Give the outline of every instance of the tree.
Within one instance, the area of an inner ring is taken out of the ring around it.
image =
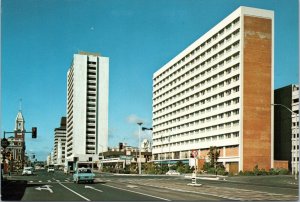
[[[218,159],[220,155],[220,150],[215,146],[211,146],[209,150],[208,154],[210,161],[210,166],[216,168]]]

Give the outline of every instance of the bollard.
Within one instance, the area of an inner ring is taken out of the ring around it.
[[[194,171],[192,174],[192,184],[197,184],[196,179],[196,173]]]
[[[197,184],[196,178],[196,174],[194,171],[192,174],[192,183],[186,184],[189,186],[200,186],[203,184]]]

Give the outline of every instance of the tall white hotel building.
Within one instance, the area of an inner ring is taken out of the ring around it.
[[[233,172],[252,170],[256,165],[267,170],[273,167],[273,110],[271,106],[273,102],[274,39],[274,11],[245,7],[240,7],[158,70],[153,76],[153,158],[154,162],[166,161],[187,161],[192,151],[197,151],[198,165],[206,159],[210,146],[215,146],[219,148],[220,152],[219,162],[222,162],[227,170]]]
[[[108,140],[108,111],[109,65],[109,58],[101,56],[98,54],[81,52],[74,55],[73,61],[70,68],[67,73],[67,121],[65,155],[67,166],[75,166],[75,163],[79,161],[98,161],[98,154],[107,150]]]

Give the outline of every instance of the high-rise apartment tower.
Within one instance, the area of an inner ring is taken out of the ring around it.
[[[298,173],[299,161],[299,85],[293,84],[275,90],[274,95],[274,113],[275,117],[274,132],[274,156],[275,160],[288,160],[288,165],[293,174]]]
[[[54,160],[53,158],[54,163],[59,165],[63,165],[65,161],[65,152],[66,134],[66,117],[61,117],[60,126],[59,128],[55,128],[54,133],[55,131],[54,138]]]
[[[78,161],[97,161],[99,153],[107,150],[108,138],[108,102],[109,68],[109,58],[101,56],[98,54],[82,52],[74,55],[73,61],[67,75],[67,120],[66,143],[66,160],[71,167]]]
[[[272,167],[273,161],[273,113],[271,105],[273,101],[274,37],[274,11],[245,7],[240,7],[158,70],[153,76],[153,160],[157,162],[162,161],[169,162],[180,161],[186,161],[190,158],[191,152],[196,151],[198,159],[208,159],[207,154],[211,146],[216,146],[220,151],[219,162],[224,164],[227,170],[233,172],[252,170],[256,165],[267,170]]]

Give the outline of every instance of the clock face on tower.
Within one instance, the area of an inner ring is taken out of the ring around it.
[[[19,122],[18,121],[17,130],[22,130],[22,124],[23,123]]]

